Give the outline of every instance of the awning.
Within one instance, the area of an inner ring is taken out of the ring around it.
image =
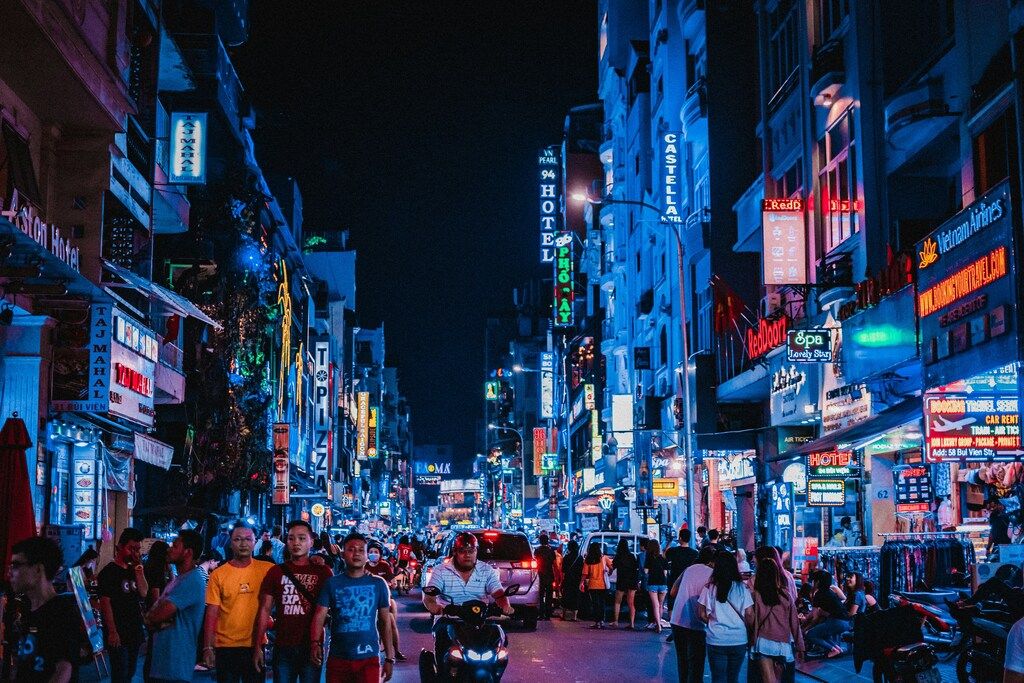
[[[865,441],[899,427],[922,420],[923,414],[923,402],[921,396],[906,399],[895,406],[878,414],[874,417],[841,430],[836,431],[788,451],[788,455],[803,454],[833,450],[843,443],[846,447]]]
[[[105,259],[101,259],[103,266],[108,270],[126,282],[126,285],[107,283],[110,287],[129,287],[145,293],[149,299],[161,303],[181,315],[194,318],[219,330],[223,329],[221,325],[210,318],[190,300],[127,269]]]
[[[109,300],[110,296],[94,283],[23,232],[6,218],[0,217],[0,244],[9,249],[6,256],[2,259],[4,268],[8,272],[24,270],[24,277],[5,276],[19,281],[26,287],[26,291],[31,292],[32,285],[52,285],[63,286],[66,295],[92,300]],[[13,291],[5,286],[5,291]],[[61,298],[56,293],[53,298]]]

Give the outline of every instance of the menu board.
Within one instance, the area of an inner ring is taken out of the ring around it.
[[[932,497],[932,491],[929,471],[927,467],[919,466],[898,466],[893,469],[893,477],[895,492],[896,513],[928,512],[930,508],[930,501]]]
[[[1014,460],[1023,454],[1020,438],[1020,419],[1017,396],[971,396],[928,396],[925,400],[926,454],[928,462]]]
[[[825,507],[842,507],[845,503],[845,481],[838,479],[810,479],[807,483],[807,502],[808,506]]]
[[[73,462],[71,504],[71,523],[84,525],[84,540],[93,540],[97,538],[100,521],[101,488],[99,484],[102,480],[99,461],[94,457],[91,450],[80,453],[76,452]]]

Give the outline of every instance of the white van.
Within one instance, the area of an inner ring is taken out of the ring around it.
[[[619,541],[625,537],[634,556],[638,556],[640,548],[640,540],[649,540],[647,536],[628,532],[606,531],[594,531],[587,534],[581,547],[581,553],[585,556],[587,550],[592,542],[597,542],[601,544],[603,555],[614,558]],[[615,577],[616,573],[614,568],[609,575],[610,588],[614,588]]]

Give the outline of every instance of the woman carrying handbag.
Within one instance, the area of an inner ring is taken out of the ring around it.
[[[781,568],[772,558],[764,558],[758,564],[754,580],[753,607],[752,666],[758,666],[762,683],[780,683],[786,665],[802,658],[804,650],[803,636],[795,604],[795,596],[789,595]]]

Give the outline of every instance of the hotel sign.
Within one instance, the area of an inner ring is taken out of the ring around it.
[[[662,215],[662,222],[683,223],[680,213],[679,198],[679,151],[681,135],[679,132],[664,132],[662,136],[662,188],[664,209]]]
[[[559,149],[553,145],[540,150],[538,157],[540,232],[540,261],[545,264],[554,262],[556,255],[555,238],[561,226],[561,165]]]
[[[167,181],[172,184],[206,184],[207,134],[207,113],[198,113],[175,112],[170,115],[171,148],[170,155],[170,168]]]
[[[1018,336],[1014,323],[1017,302],[1014,266],[1014,237],[1012,227],[1009,183],[1002,183],[942,225],[917,245],[917,313],[919,320],[925,388],[933,388],[988,370],[994,366],[1018,359]]]
[[[835,477],[844,478],[851,475],[856,465],[852,451],[845,450],[841,451],[814,452],[808,454],[807,464],[809,477]]]
[[[73,244],[70,237],[64,236],[56,225],[47,224],[40,219],[36,210],[29,202],[22,201],[16,188],[12,193],[10,202],[6,206],[0,197],[0,217],[5,218],[18,228],[22,232],[74,270],[79,271],[80,253],[79,248]]]
[[[806,284],[807,276],[805,213],[803,200],[799,198],[785,198],[771,199],[767,198],[762,201],[762,245],[763,281],[765,285],[781,285]]]

